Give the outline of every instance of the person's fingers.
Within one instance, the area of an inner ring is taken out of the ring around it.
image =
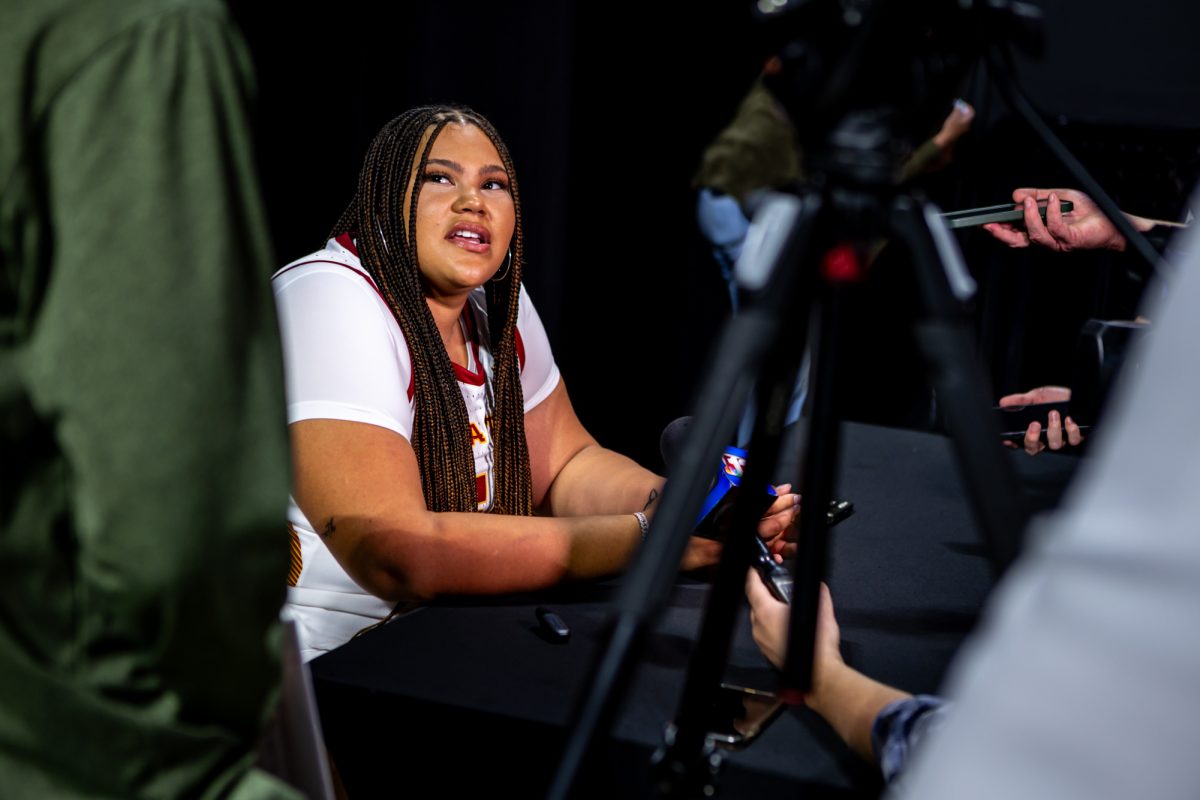
[[[759,522],[757,529],[760,537],[769,542],[778,538],[784,533],[794,520],[796,511],[789,509],[781,512],[763,517]]]
[[[1080,445],[1084,438],[1078,424],[1069,416],[1065,418],[1064,426],[1068,443],[1073,446]]]
[[[1022,187],[1014,190],[1012,196],[1014,203],[1023,204],[1025,199],[1030,197],[1037,200],[1048,190],[1030,187]]]
[[[982,226],[984,230],[1003,243],[1014,248],[1023,248],[1029,246],[1029,239],[1025,232],[1005,223],[989,223]]]
[[[1034,399],[1035,391],[1032,390],[1028,392],[1017,393],[1004,396],[1000,398],[998,403],[1000,407],[1021,406],[1029,405],[1038,401]]]
[[[753,613],[755,609],[762,607],[767,602],[777,602],[770,593],[757,572],[753,569],[748,569],[745,585],[745,590]]]
[[[1045,403],[1046,402],[1065,402],[1070,400],[1071,396],[1071,389],[1067,387],[1048,385],[1031,390],[1030,394],[1034,395],[1037,398],[1035,402]]]
[[[1038,205],[1034,199],[1027,197],[1024,201],[1024,219],[1027,233],[1031,241],[1051,249],[1059,250],[1059,244],[1046,228],[1039,214]]]
[[[1078,214],[1085,213],[1094,206],[1089,196],[1083,192],[1074,189],[1066,188],[1056,189],[1055,192],[1061,200],[1067,200],[1072,202],[1075,207],[1071,213]]]
[[[1057,451],[1063,447],[1063,431],[1062,424],[1059,412],[1053,410],[1048,413],[1048,419],[1046,431],[1047,444],[1051,450]]]
[[[1002,445],[1010,449],[1017,449],[1018,445],[1014,442],[1006,439],[1002,440]]]
[[[1039,422],[1035,421],[1029,424],[1024,439],[1024,448],[1027,454],[1032,455],[1038,454],[1044,447],[1040,439],[1041,430],[1041,426]]]
[[[970,104],[958,99],[945,119],[940,130],[940,137],[935,137],[935,140],[940,138],[939,145],[944,147],[950,145],[968,131],[975,114],[974,108]]]
[[[1064,219],[1060,206],[1060,197],[1055,191],[1049,194],[1049,200],[1046,211],[1046,227],[1050,234],[1060,243],[1069,241],[1071,234],[1070,227]]]
[[[800,501],[800,496],[791,492],[791,484],[786,484],[776,488],[777,495],[764,514],[765,516],[795,509],[799,507]]]
[[[1060,402],[1070,401],[1071,391],[1068,387],[1054,386],[1040,386],[1024,392],[1011,394],[1001,397],[998,402],[1001,407],[1022,406],[1039,403]]]
[[[767,542],[767,547],[770,553],[775,557],[776,561],[782,561],[784,558],[789,557],[788,553],[794,554],[796,546],[795,542],[788,542],[785,537],[779,536]]]

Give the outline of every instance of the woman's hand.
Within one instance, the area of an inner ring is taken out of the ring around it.
[[[719,562],[723,549],[723,543],[719,541],[705,537],[691,536],[680,565],[680,571],[688,571],[701,569],[713,566]]]
[[[775,487],[776,497],[760,519],[757,532],[777,557],[790,557],[796,553],[796,524],[800,508],[800,495],[791,492],[792,484],[785,484]],[[691,536],[679,569],[686,571],[712,566],[719,562],[723,547],[722,541],[705,537]],[[660,494],[656,491],[647,503],[644,512],[651,520],[658,508]]]
[[[1046,443],[1041,441],[1042,425],[1037,421],[1031,422],[1027,428],[1023,441],[1023,446],[1028,455],[1036,455],[1048,447],[1052,450],[1060,450],[1066,443],[1077,447],[1084,438],[1077,423],[1069,416],[1063,419],[1057,411],[1049,411],[1045,430],[1046,434]],[[1026,392],[1004,396],[999,401],[1000,407],[1024,406],[1033,404],[1070,401],[1071,395],[1071,388],[1056,386],[1042,386]],[[1005,441],[1006,446],[1016,448],[1017,444]]]

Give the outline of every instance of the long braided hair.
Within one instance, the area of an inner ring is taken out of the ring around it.
[[[426,506],[433,511],[476,511],[478,501],[468,413],[450,359],[425,299],[418,259],[416,228],[418,198],[430,150],[446,124],[472,125],[483,131],[495,147],[507,172],[516,216],[508,267],[486,284],[486,303],[493,367],[490,430],[493,446],[495,495],[492,512],[525,515],[532,514],[532,485],[524,423],[523,396],[516,353],[515,334],[523,256],[521,209],[515,172],[509,151],[490,122],[470,108],[453,106],[421,106],[405,112],[386,124],[369,146],[354,197],[331,232],[330,239],[347,232],[356,237],[359,257],[379,288],[407,340],[414,376],[415,417],[412,435]]]

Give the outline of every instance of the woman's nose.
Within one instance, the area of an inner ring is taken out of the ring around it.
[[[484,213],[486,209],[482,195],[476,187],[468,185],[463,185],[455,201],[454,211],[472,211]]]

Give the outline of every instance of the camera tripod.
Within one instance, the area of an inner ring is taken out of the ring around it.
[[[938,211],[917,193],[897,188],[896,109],[880,99],[895,46],[887,43],[890,16],[881,13],[846,49],[845,61],[828,68],[825,58],[840,42],[803,48],[790,83],[799,96],[789,107],[793,117],[811,122],[804,150],[812,153],[809,181],[793,194],[772,194],[759,209],[737,273],[740,286],[756,299],[726,324],[696,406],[688,438],[681,449],[645,546],[616,599],[611,634],[573,717],[575,725],[548,797],[567,800],[596,733],[607,728],[628,676],[631,658],[657,610],[663,608],[715,464],[752,392],[757,412],[740,493],[730,512],[732,520],[676,716],[655,759],[655,794],[666,797],[712,796],[720,756],[707,734],[743,591],[744,576],[755,554],[759,503],[781,454],[786,408],[807,342],[813,354],[798,543],[784,684],[795,700],[811,687],[819,586],[825,575],[828,543],[824,517],[832,495],[839,441],[834,374],[848,289],[866,277],[868,252],[884,238],[910,254],[920,302],[913,315],[913,331],[951,436],[979,527],[998,573],[1014,559],[1029,513],[989,412],[993,401],[975,351],[968,304],[975,286]],[[1021,3],[959,3],[946,33],[958,48],[949,56],[924,49],[908,55],[922,63],[913,73],[936,78],[929,94],[946,103],[968,68],[994,38],[1010,34],[1013,21],[1029,11]],[[1000,59],[991,61],[993,78],[1011,107],[1021,114],[1151,266],[1158,256],[1019,94]],[[811,1],[809,23],[827,20],[845,4]],[[900,4],[879,3],[893,15],[907,13]],[[857,27],[847,13],[836,24]],[[964,31],[978,36],[964,45]]]

